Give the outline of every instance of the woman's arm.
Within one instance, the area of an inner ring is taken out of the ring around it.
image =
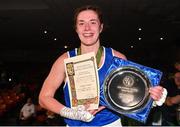
[[[60,110],[65,106],[59,102],[54,98],[54,95],[56,91],[60,86],[63,82],[65,78],[64,60],[64,59],[68,57],[67,54],[68,53],[65,53],[57,59],[54,63],[51,69],[49,74],[45,80],[41,89],[39,96],[39,103],[41,106],[42,107],[46,109],[56,113],[59,114]]]

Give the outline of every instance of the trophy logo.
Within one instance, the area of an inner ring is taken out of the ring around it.
[[[124,77],[123,80],[123,84],[127,87],[132,87],[134,83],[134,80],[132,76],[128,76],[128,75]]]

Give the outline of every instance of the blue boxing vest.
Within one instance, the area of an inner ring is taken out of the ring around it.
[[[105,109],[101,111],[96,114],[94,119],[90,122],[84,122],[76,120],[69,119],[65,118],[64,120],[68,126],[101,126],[109,124],[115,121],[120,118],[119,117],[118,114],[117,114],[109,109],[105,108]],[[103,63],[99,69],[98,70],[100,89],[100,105],[102,105],[106,106],[106,103],[103,101],[105,100],[103,94],[103,85],[105,78],[106,73],[112,61],[113,57],[112,49],[111,48],[107,48],[103,47],[104,54],[104,58]],[[64,86],[64,92],[65,102],[67,107],[70,107],[70,101],[68,89],[68,83],[67,80]],[[75,48],[75,49],[68,52],[69,57],[72,57],[77,55],[77,48]]]

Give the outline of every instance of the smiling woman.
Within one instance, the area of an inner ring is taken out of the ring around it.
[[[45,80],[41,89],[39,96],[39,102],[41,106],[64,117],[65,121],[68,126],[121,126],[120,116],[112,111],[113,110],[108,109],[104,103],[103,98],[103,91],[104,90],[100,89],[100,102],[98,109],[94,109],[90,110],[88,109],[89,105],[87,104],[80,106],[75,107],[75,108],[71,106],[71,102],[76,100],[71,99],[70,94],[71,96],[71,85],[68,84],[73,84],[72,80],[67,80],[65,73],[64,62],[67,58],[74,57],[92,52],[93,52],[97,55],[99,60],[97,69],[99,78],[98,78],[100,83],[98,88],[102,88],[106,73],[110,64],[111,64],[113,57],[116,56],[117,58],[126,60],[126,56],[118,51],[117,51],[112,48],[107,47],[103,46],[100,42],[100,35],[103,30],[103,22],[101,16],[101,9],[96,6],[86,5],[76,10],[75,17],[75,30],[79,38],[80,42],[80,47],[71,50],[66,52],[59,57],[54,63],[49,74]],[[148,92],[149,92],[151,97],[157,102],[161,97],[163,90],[162,86],[156,86],[151,88]],[[63,82],[65,83],[63,88],[64,92],[65,106],[54,98],[55,91],[60,87]],[[74,63],[72,62],[71,66]]]

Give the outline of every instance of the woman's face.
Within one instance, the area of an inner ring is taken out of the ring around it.
[[[91,10],[85,10],[81,12],[80,12],[77,17],[76,24],[76,31],[81,41],[81,43],[88,46],[88,45],[92,45],[98,42],[99,42],[99,35],[101,32],[103,28],[103,24],[101,24],[97,14],[95,11]]]

